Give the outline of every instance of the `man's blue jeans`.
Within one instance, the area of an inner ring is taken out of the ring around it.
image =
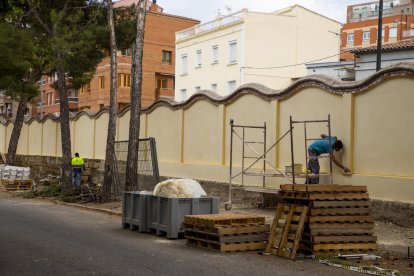
[[[306,184],[317,184],[319,183],[319,179],[320,167],[317,154],[312,151],[308,149],[308,154],[309,158],[308,165],[308,170],[310,170],[312,174],[316,174],[313,176],[309,176],[306,180]]]
[[[74,186],[75,184],[75,187],[80,187],[81,183],[81,172],[77,172],[73,171],[72,174],[72,182]]]

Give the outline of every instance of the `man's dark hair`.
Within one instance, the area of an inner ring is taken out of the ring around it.
[[[343,144],[341,140],[337,140],[334,144],[333,147],[334,145],[334,149],[338,149],[339,150],[343,148]]]
[[[75,155],[75,157],[79,157],[79,153],[76,152]]]

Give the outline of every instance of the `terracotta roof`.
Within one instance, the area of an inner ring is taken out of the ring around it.
[[[399,50],[414,49],[414,39],[410,40],[405,40],[395,43],[388,44],[382,45],[382,51],[394,51]],[[376,46],[369,46],[371,47],[361,48],[356,48],[349,51],[352,53],[358,54],[363,53],[369,53],[378,51]]]

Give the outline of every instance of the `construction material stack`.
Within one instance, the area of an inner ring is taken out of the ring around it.
[[[33,181],[30,177],[30,168],[28,167],[6,166],[8,165],[0,164],[0,171],[1,185],[2,189],[7,191],[24,190],[31,190]]]
[[[185,216],[182,227],[184,231],[187,244],[207,248],[215,249],[224,252],[240,251],[259,250],[265,250],[269,234],[269,226],[265,221],[265,217],[261,216],[237,214],[213,214],[211,215],[193,215]]]
[[[299,250],[305,253],[322,255],[326,254],[349,253],[365,253],[378,249],[376,236],[373,236],[374,220],[372,214],[371,204],[366,186],[336,185],[303,185],[299,184],[295,185],[287,184],[281,186],[280,192],[283,204],[288,204],[298,206],[305,206],[309,207],[309,214],[307,219],[304,224],[304,230],[300,242]]]

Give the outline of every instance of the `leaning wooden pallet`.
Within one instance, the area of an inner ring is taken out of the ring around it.
[[[265,217],[248,215],[234,214],[215,214],[213,215],[190,215],[184,217],[183,228],[188,245],[194,245],[200,247],[214,249],[223,252],[258,250],[264,250],[269,236],[269,225],[265,223]]]
[[[286,203],[292,203],[305,205],[310,207],[309,217],[305,223],[303,237],[301,241],[300,250],[312,254],[360,253],[365,253],[371,251],[377,250],[378,247],[376,242],[377,238],[373,235],[374,221],[372,215],[372,211],[366,186],[336,185],[303,185],[299,184],[293,185],[281,185],[281,191],[282,201]]]
[[[292,204],[278,204],[269,237],[269,241],[265,251],[267,253],[271,253],[283,257],[295,259],[304,228],[304,224],[307,217],[309,207],[305,206],[300,206]]]

